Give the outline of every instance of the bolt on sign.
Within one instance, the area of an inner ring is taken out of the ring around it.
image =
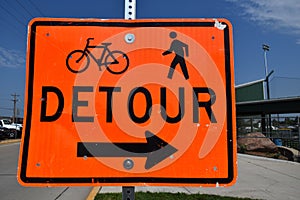
[[[235,107],[234,96],[232,25],[226,19],[169,19],[141,20],[53,19],[36,18],[30,22],[28,39],[26,93],[24,126],[19,163],[18,179],[21,184],[27,186],[51,186],[74,185],[86,186],[107,185],[132,186],[145,185],[228,186],[233,185],[237,177],[236,148]]]

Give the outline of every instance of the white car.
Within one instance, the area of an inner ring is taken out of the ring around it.
[[[7,119],[0,119],[0,126],[3,127],[10,129],[16,129],[16,126],[12,125],[11,121]]]
[[[10,121],[11,120],[5,119],[0,119],[0,126],[3,130],[5,133],[5,135],[4,136],[9,138],[13,138],[17,137],[18,129],[21,130],[21,128],[15,125],[12,125]]]
[[[15,123],[10,124],[16,127],[14,128],[18,131],[22,131],[23,125],[21,124]]]

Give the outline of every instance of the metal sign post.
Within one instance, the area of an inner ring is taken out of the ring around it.
[[[135,187],[133,186],[123,186],[122,189],[122,200],[134,200],[135,198]]]
[[[129,20],[136,19],[136,0],[125,0],[124,17],[124,19]],[[135,198],[135,187],[133,186],[122,186],[122,200],[134,200]]]
[[[136,0],[125,0],[125,6],[124,19],[130,20],[135,19],[136,19]]]

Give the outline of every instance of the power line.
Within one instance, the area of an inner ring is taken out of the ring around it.
[[[299,81],[300,81],[300,78],[296,77],[285,77],[279,76],[275,76],[271,78],[270,82],[279,81],[281,81],[278,79],[285,79],[286,81],[288,80],[292,81],[290,80]],[[285,80],[280,80],[283,81]]]
[[[1,100],[9,100],[11,99],[1,98],[0,99]]]
[[[14,110],[12,108],[8,108],[0,107],[1,110]]]
[[[24,35],[22,35],[20,31],[19,32],[18,28],[19,30],[18,25],[19,27],[18,23],[9,23],[7,19],[5,18],[9,18],[11,17],[7,12],[3,12],[1,13],[2,15],[1,14],[0,27],[1,25],[3,32],[4,30],[11,33],[15,33],[19,36],[17,37],[15,37],[19,40],[21,40],[21,37],[22,39]],[[1,6],[0,9],[1,11]],[[3,16],[3,20],[2,18]],[[23,40],[22,41],[23,43]]]
[[[300,80],[300,78],[296,77],[287,77],[275,76],[274,78],[288,79],[291,79]]]
[[[0,8],[1,8],[10,15],[17,20],[17,23],[18,21],[21,25],[28,26],[25,24],[21,21],[12,13],[0,4]]]
[[[15,1],[24,9],[22,10],[25,10],[31,17],[35,17],[26,9],[26,7],[21,4],[18,0]]]
[[[39,6],[37,6],[30,0],[28,0],[39,13],[40,14],[42,15],[40,16],[45,16],[42,12],[38,7]]]
[[[14,7],[15,6],[10,6],[7,1],[3,1],[7,4],[0,4],[0,11],[1,9],[5,12],[2,12],[2,16],[5,18],[9,18],[13,17],[14,18],[13,21],[15,22],[15,19],[17,23],[12,23],[8,22],[11,20],[8,20],[4,19],[0,20],[1,27],[4,29],[10,29],[11,31],[16,33],[18,35],[17,39],[22,41],[23,42],[22,38],[27,35],[26,34],[25,30],[23,33],[25,34],[22,34],[22,31],[18,30],[20,29],[18,24],[21,24],[23,28],[24,24],[26,26],[20,19],[21,18],[26,20],[27,17],[23,17],[25,16],[19,11],[15,9]],[[22,16],[18,17],[13,13],[17,13],[22,14]],[[10,8],[13,7],[15,11],[11,11],[10,9],[7,8]],[[6,30],[8,31],[10,30]]]
[[[5,7],[13,13],[17,14],[24,18],[25,19],[27,19],[28,16],[23,12],[21,12],[17,9],[15,5],[11,5],[8,1],[9,0],[4,0],[2,1],[6,2],[6,7],[3,3],[4,8]],[[11,0],[10,2],[12,2]],[[9,8],[11,9],[8,9]]]

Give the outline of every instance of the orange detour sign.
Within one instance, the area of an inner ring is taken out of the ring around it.
[[[29,26],[27,62],[27,78],[24,126],[19,163],[18,179],[21,184],[27,186],[96,185],[118,185],[126,186],[149,185],[228,186],[234,183],[237,175],[236,152],[235,104],[234,98],[232,27],[228,21],[223,19],[166,19],[142,20],[52,19],[34,19]]]

